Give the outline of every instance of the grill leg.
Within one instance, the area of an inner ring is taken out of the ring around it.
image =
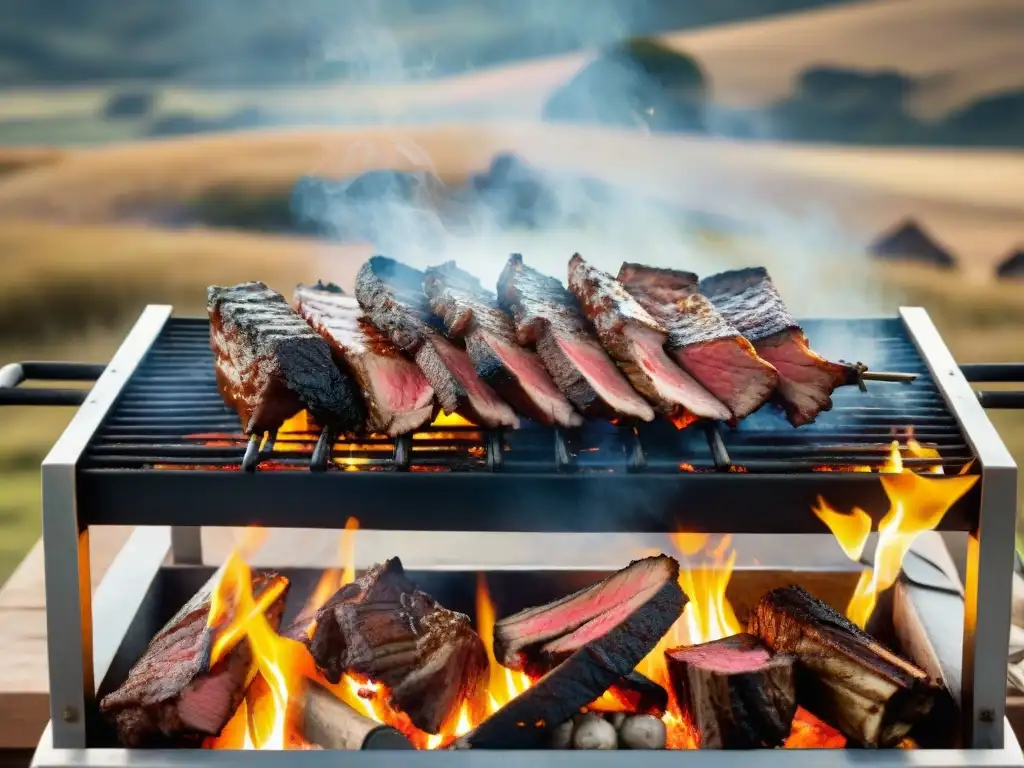
[[[88,530],[78,525],[74,467],[46,465],[42,467],[43,489],[43,521],[45,584],[51,715],[54,747],[76,749],[86,748],[86,717],[92,710],[95,698],[92,636],[92,601]]]
[[[172,563],[182,565],[203,565],[203,552],[201,534],[202,528],[198,526],[172,526],[171,531],[171,545]]]

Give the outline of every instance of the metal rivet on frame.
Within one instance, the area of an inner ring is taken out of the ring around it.
[[[994,711],[989,709],[983,709],[979,714],[979,720],[984,723],[990,723],[994,722]]]
[[[63,709],[62,716],[63,721],[67,723],[74,723],[78,721],[79,717],[78,710],[74,707],[68,706]]]

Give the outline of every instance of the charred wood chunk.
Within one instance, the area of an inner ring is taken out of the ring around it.
[[[702,419],[730,420],[733,414],[702,385],[670,359],[664,348],[668,340],[668,329],[657,319],[612,276],[588,264],[578,253],[569,260],[568,275],[569,288],[579,302],[585,316],[594,326],[601,344],[614,360],[633,386],[659,411],[679,423]]]
[[[677,583],[678,562],[663,555],[634,562],[627,568],[593,586],[554,603],[527,610],[499,622],[495,631],[496,656],[518,670],[528,667],[531,658],[544,665],[561,660],[531,686],[458,741],[457,746],[467,748],[530,748],[541,744],[549,732],[603,694],[610,687],[631,673],[655,646],[681,614],[687,599]]]
[[[328,681],[336,684],[344,673],[381,684],[387,689],[389,706],[406,714],[417,728],[433,735],[454,726],[464,700],[475,715],[483,712],[489,671],[486,649],[465,615],[447,610],[408,579],[397,557],[369,569],[361,578],[343,587],[318,611],[309,650]]]
[[[102,699],[99,710],[114,724],[121,744],[130,747],[164,744],[197,745],[203,737],[218,735],[241,703],[254,666],[250,646],[241,633],[236,644],[211,666],[211,650],[219,631],[235,618],[230,610],[213,625],[209,627],[212,596],[220,578],[219,572],[157,633],[120,687]],[[284,608],[289,583],[282,575],[253,574],[252,588],[256,601],[269,604],[265,614],[272,627],[277,630]]]
[[[583,419],[555,385],[537,354],[517,343],[512,318],[499,307],[495,294],[486,290],[476,278],[457,267],[453,261],[426,270],[424,289],[436,314],[443,319],[448,336],[463,343],[479,377],[520,413],[532,420],[548,426],[576,427],[583,425]]]
[[[442,320],[434,314],[423,288],[426,275],[418,270],[384,256],[374,256],[361,267],[356,277],[355,293],[359,304],[375,326],[385,333],[394,344],[413,358],[432,387],[439,404],[446,413],[458,413],[478,425],[486,427],[518,427],[518,416],[477,373],[466,350],[445,337]]]
[[[665,327],[668,333],[667,349],[672,359],[729,409],[734,420],[742,419],[759,408],[771,397],[778,383],[778,371],[759,356],[753,346],[732,323],[728,321],[709,299],[699,293],[699,280],[696,274],[669,269],[656,268],[628,262],[622,264],[617,279],[633,297]]]
[[[327,689],[311,681],[307,681],[301,701],[303,735],[308,742],[320,748],[334,750],[413,749],[411,742],[395,728],[375,722],[359,713]]]
[[[791,731],[791,724],[797,708],[794,668],[795,655],[787,653],[774,653],[755,636],[740,634],[719,640],[693,646],[676,648],[666,652],[669,674],[680,710],[694,732],[701,749],[735,749],[768,748],[780,746]]]
[[[714,304],[716,309],[752,343],[759,356],[778,370],[777,398],[786,410],[787,417],[794,427],[813,422],[819,413],[832,409],[831,395],[836,387],[853,382],[857,374],[855,366],[828,361],[813,351],[799,325],[788,309],[765,268],[757,267],[719,273],[701,281],[700,290]]]
[[[318,283],[313,286],[298,285],[294,291],[293,301],[298,311],[314,330],[328,343],[339,366],[353,377],[359,386],[367,411],[367,431],[395,436],[413,431],[431,419],[434,411],[434,391],[420,369],[379,330],[375,327],[354,298],[345,294],[337,285]]]
[[[750,616],[748,631],[758,636],[776,652],[788,652],[796,655],[798,696],[801,704],[840,730],[854,743],[864,746],[890,747],[896,745],[914,725],[930,713],[940,688],[925,672],[894,654],[828,606],[797,586],[774,589],[762,599]]]
[[[332,358],[330,348],[289,305],[282,295],[259,281],[229,287],[210,286],[207,291],[207,306],[211,324],[211,345],[215,360],[215,376],[219,392],[226,403],[238,412],[245,434],[259,434],[277,429],[282,422],[306,408],[318,423],[345,432],[361,431],[365,420],[363,405],[350,377],[340,371]]]
[[[652,421],[655,415],[654,410],[633,388],[597,340],[576,299],[557,279],[543,274],[525,264],[520,254],[513,254],[509,259],[498,281],[497,294],[499,305],[513,316],[518,344],[534,348],[558,388],[584,416],[595,418],[625,418]]]

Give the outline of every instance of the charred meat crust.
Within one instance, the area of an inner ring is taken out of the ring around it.
[[[223,400],[238,412],[245,434],[259,434],[279,428],[283,421],[306,408],[317,422],[342,432],[357,432],[363,428],[365,416],[361,400],[351,379],[340,371],[332,358],[330,348],[289,305],[282,295],[261,282],[249,282],[230,287],[210,286],[207,292],[207,303],[211,326],[211,347],[214,353],[217,385]]]
[[[650,421],[654,418],[654,410],[636,393],[598,342],[582,313],[575,297],[556,279],[541,273],[525,264],[520,254],[512,254],[499,278],[497,296],[499,305],[514,318],[517,341],[523,346],[534,347],[558,388],[585,417],[610,419],[633,418]]]
[[[242,701],[252,666],[252,653],[247,641],[241,640],[211,667],[211,652],[217,629],[227,622],[208,627],[212,596],[220,577],[219,571],[153,638],[120,687],[100,700],[100,710],[115,726],[120,744],[131,747],[158,745],[167,743],[181,746],[198,745],[202,737],[218,735]],[[288,590],[288,581],[277,574],[253,573],[253,594],[258,601],[271,587],[281,592],[270,605],[265,615],[275,631],[279,626]]]
[[[434,416],[434,397],[433,390],[420,369],[379,330],[375,327],[354,298],[332,283],[319,282],[314,286],[298,285],[295,290],[293,300],[297,310],[317,333],[328,343],[338,365],[355,379],[362,394],[367,413],[367,432],[387,434],[392,437],[415,430]]]
[[[774,285],[766,269],[761,266],[724,272],[702,279],[699,284],[700,292],[709,298],[734,327],[746,338],[756,345],[761,340],[790,329],[799,329],[799,325],[786,306]]]
[[[361,578],[341,588],[316,614],[316,626],[308,648],[327,680],[336,684],[345,673],[385,685],[392,708],[405,713],[416,727],[428,733],[439,733],[454,725],[465,701],[475,716],[483,713],[488,675],[487,651],[465,615],[447,610],[408,579],[397,557],[369,569]]]
[[[760,357],[751,343],[718,311],[710,300],[699,292],[699,278],[692,273],[626,262],[622,264],[617,278],[631,295],[668,329],[668,350],[673,359],[719,400],[729,408],[734,421],[744,418],[762,406],[772,395],[778,383],[778,373],[772,365]]]
[[[498,305],[495,295],[484,288],[478,280],[450,261],[425,271],[424,289],[436,314],[441,316],[449,337],[462,340],[479,377],[524,416],[543,424],[569,427],[582,426],[583,420],[563,394],[557,389],[536,353],[518,344],[512,320]]]
[[[925,672],[894,654],[830,607],[796,585],[773,590],[763,597],[750,616],[747,631],[758,636],[776,652],[793,652],[797,657],[797,681],[799,698],[816,714],[843,732],[852,742],[865,746],[895,746],[917,722],[930,712],[941,689]]]
[[[487,427],[518,426],[518,420],[512,408],[498,397],[488,384],[477,377],[467,353],[446,338],[443,323],[433,313],[423,289],[424,273],[387,257],[374,256],[361,267],[356,278],[356,298],[373,323],[401,349],[412,356],[433,388],[438,402],[446,413],[459,413],[475,423]]]
[[[704,418],[727,420],[731,418],[730,411],[708,391],[668,357],[664,349],[668,336],[668,330],[611,275],[587,263],[579,254],[574,254],[568,264],[568,286],[580,303],[584,314],[596,329],[598,338],[604,348],[616,362],[634,388],[661,412],[679,423]]]

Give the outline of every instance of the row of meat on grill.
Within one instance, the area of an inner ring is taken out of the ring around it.
[[[830,406],[833,389],[857,380],[859,366],[828,361],[811,350],[804,335],[763,267],[729,271],[701,280],[692,273],[625,263],[616,278],[590,265],[578,253],[569,260],[567,285],[534,269],[517,254],[510,256],[493,293],[451,261],[423,272],[384,256],[374,256],[359,269],[354,298],[332,284],[298,285],[291,303],[260,281],[207,289],[218,390],[239,415],[247,435],[274,431],[288,418],[306,408],[318,423],[338,431],[399,435],[420,428],[441,409],[488,428],[518,426],[520,416],[550,426],[577,427],[587,418],[650,421],[661,415],[681,427],[700,420],[738,421],[772,400],[783,406],[793,426],[809,423]]]

